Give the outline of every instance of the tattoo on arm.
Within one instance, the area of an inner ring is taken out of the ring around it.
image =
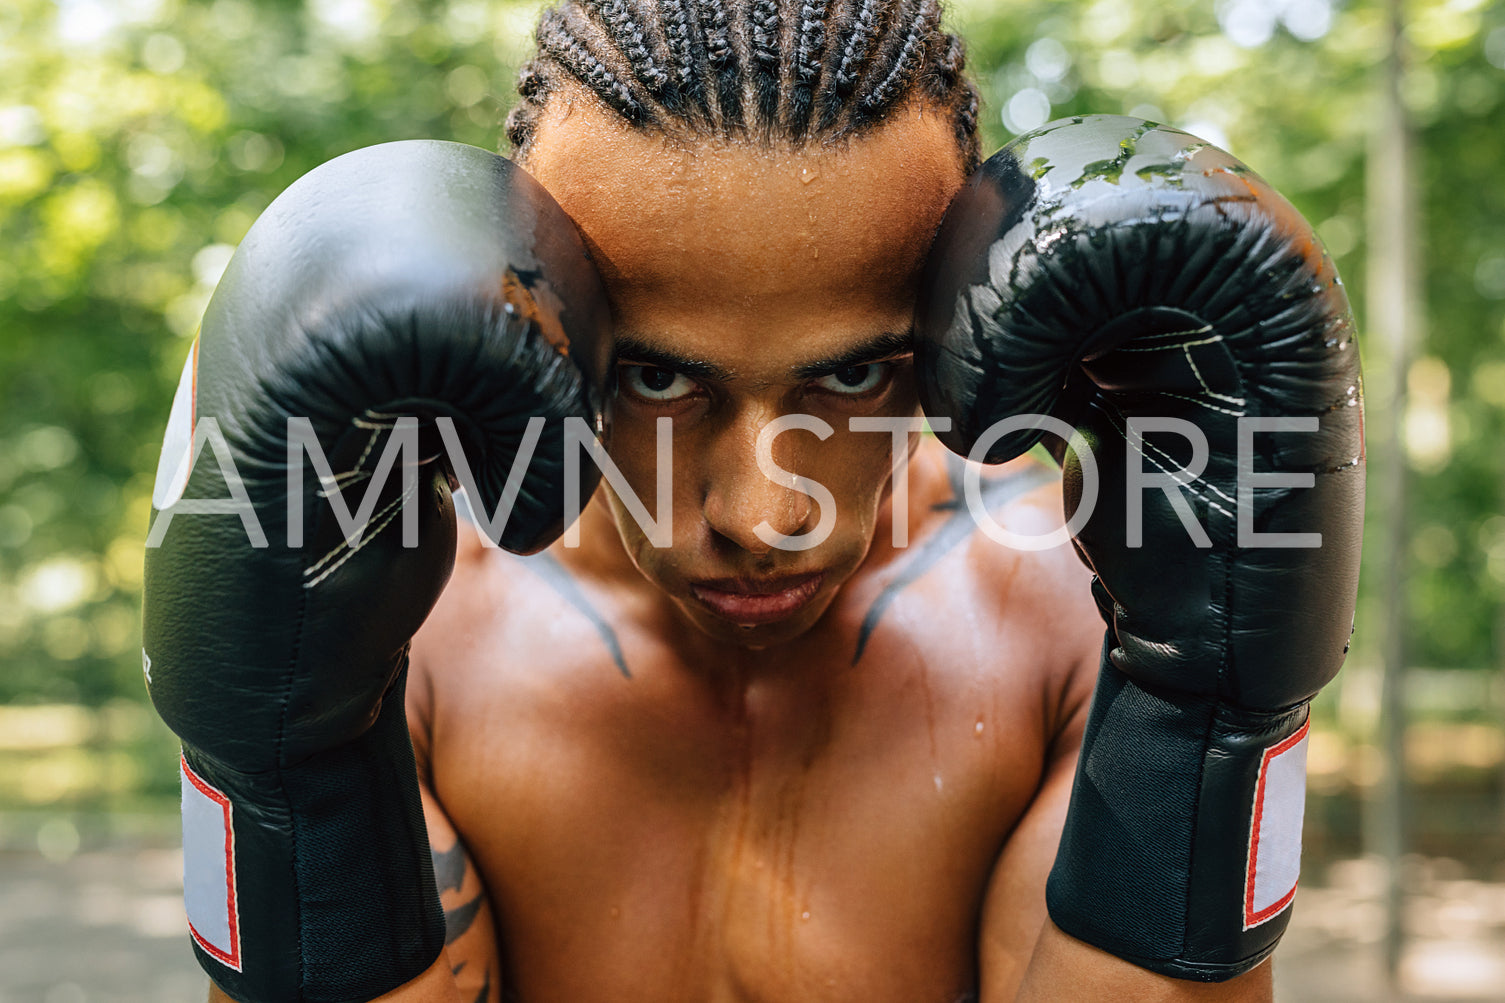
[[[490,999],[491,989],[491,972],[489,967],[485,974],[485,979],[481,988],[474,1000],[473,1003],[486,1003]]]
[[[897,596],[975,532],[978,526],[965,502],[963,474],[965,461],[955,456],[948,456],[948,478],[952,488],[951,498],[934,506],[935,511],[949,511],[951,515],[908,559],[871,605],[861,625],[852,661],[854,665],[860,660],[871,637],[886,611]],[[1059,477],[1059,472],[1044,466],[1034,466],[1001,478],[981,482],[981,494],[984,508],[991,512]]]
[[[466,870],[466,860],[463,845],[457,840],[453,847],[443,852],[431,847],[431,852],[437,887],[441,894],[447,891],[460,891]]]
[[[446,897],[457,896],[462,890],[471,867],[462,842],[457,838],[453,845],[445,850],[430,846],[436,883],[440,896],[446,928],[445,943],[448,947],[470,930],[485,901],[485,890],[478,890],[470,899],[452,907],[443,904]],[[483,983],[473,1003],[486,1003],[491,998],[492,970],[489,962],[483,971]],[[467,967],[468,961],[462,960],[451,968],[452,976],[458,977]]]
[[[451,944],[468,930],[473,922],[483,902],[483,895],[479,892],[474,898],[452,909],[444,909],[444,915],[446,926],[446,945]]]

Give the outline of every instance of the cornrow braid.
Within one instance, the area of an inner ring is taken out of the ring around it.
[[[963,158],[969,173],[981,163],[980,144],[978,133],[978,113],[980,109],[980,95],[975,85],[968,81],[962,93],[962,98],[958,107],[954,112],[954,120],[957,138],[963,153]]]
[[[663,24],[676,90],[693,106],[704,103],[699,93],[700,85],[696,55],[691,43],[692,27],[685,0],[660,0],[660,17]]]
[[[909,23],[907,32],[888,72],[860,99],[859,106],[864,118],[879,115],[893,103],[896,97],[906,92],[921,68],[930,36],[939,20],[940,12],[937,0],[919,0],[918,8]]]
[[[792,136],[797,139],[803,139],[807,132],[814,103],[814,94],[822,69],[822,59],[826,33],[827,0],[802,0],[800,8],[790,101],[788,115]]]
[[[670,74],[658,60],[650,47],[651,42],[635,17],[628,0],[591,0],[590,4],[609,36],[616,42],[620,52],[624,55],[635,77],[654,98],[666,104],[672,103],[672,97],[666,93],[671,81]],[[667,42],[660,27],[660,34],[656,40],[662,44]]]
[[[566,6],[553,8],[544,12],[537,32],[540,54],[553,60],[591,90],[612,109],[634,126],[645,124],[649,117],[647,106],[634,92],[633,88],[610,68],[602,57],[584,40],[577,24],[572,23],[578,15]]]
[[[877,21],[879,0],[862,0],[848,31],[846,43],[842,49],[840,62],[836,65],[833,94],[843,97],[853,91],[865,65],[869,50],[877,33],[878,25]]]
[[[726,7],[720,0],[696,0],[698,17],[702,28],[706,60],[714,75],[717,118],[724,128],[740,126],[742,122],[741,77],[739,59],[731,38]]]
[[[978,91],[965,74],[965,48],[960,39],[942,30],[941,0],[559,0],[539,19],[537,55],[518,74],[519,101],[507,118],[507,137],[516,152],[525,156],[549,99],[567,79],[581,85],[632,126],[731,139],[752,136],[766,142],[806,143],[857,134],[878,126],[907,101],[918,100],[951,116],[964,166],[969,171],[977,165]]]
[[[961,73],[965,63],[965,47],[961,39],[955,36],[948,36],[945,50],[939,54],[929,86],[930,92],[936,96],[941,96],[955,84]]]
[[[508,112],[505,128],[507,140],[513,149],[522,149],[530,144],[535,130],[538,116],[542,109],[544,100],[551,89],[544,64],[536,59],[525,63],[519,72],[516,87],[521,100]]]
[[[749,34],[754,74],[752,81],[756,105],[764,125],[770,128],[777,122],[780,91],[780,30],[777,0],[752,0],[749,15]]]

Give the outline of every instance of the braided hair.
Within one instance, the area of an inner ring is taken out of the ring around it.
[[[692,135],[730,138],[746,136],[794,144],[858,134],[876,125],[912,97],[950,115],[966,172],[978,165],[978,91],[966,74],[963,41],[941,29],[941,0],[562,0],[543,12],[537,28],[537,53],[520,71],[517,88],[521,98],[507,118],[506,133],[515,154],[526,155],[549,96],[569,79],[581,84],[634,128],[686,129]]]

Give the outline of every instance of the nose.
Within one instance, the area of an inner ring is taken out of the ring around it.
[[[763,557],[775,547],[759,535],[758,527],[766,523],[763,536],[796,536],[809,531],[816,510],[811,495],[794,488],[794,477],[759,467],[756,449],[760,431],[778,415],[761,412],[741,416],[715,443],[707,470],[702,507],[705,523],[717,535],[744,551]],[[772,460],[786,471],[806,472],[804,443],[815,443],[815,436],[794,431],[779,435],[773,442]]]

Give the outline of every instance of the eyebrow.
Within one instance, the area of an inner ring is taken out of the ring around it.
[[[664,369],[695,378],[727,382],[733,379],[734,373],[721,367],[659,348],[629,334],[619,334],[616,341],[618,359],[632,363]]]
[[[851,368],[875,363],[913,351],[913,332],[902,333],[883,333],[833,355],[803,363],[792,370],[794,376],[801,379],[815,379]],[[617,339],[617,355],[621,361],[664,369],[695,378],[729,383],[736,374],[722,367],[657,347],[642,339],[629,334],[620,334]]]
[[[849,368],[875,363],[913,350],[913,335],[910,331],[902,333],[884,333],[832,356],[805,363],[794,370],[795,375],[803,379],[811,379],[833,374]]]

